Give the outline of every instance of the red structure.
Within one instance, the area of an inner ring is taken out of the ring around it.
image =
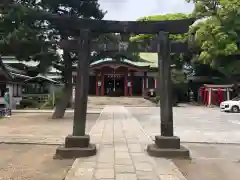
[[[212,105],[218,105],[222,102],[228,100],[230,100],[232,90],[233,86],[234,85],[218,85],[204,84],[204,86],[199,89],[199,98],[202,103],[209,106]]]
[[[157,68],[151,68],[148,64],[144,65],[136,65],[127,61],[116,61],[110,58],[109,58],[95,62],[90,65],[89,94],[99,96],[107,96],[105,95],[114,96],[140,96],[144,95],[144,91],[149,88],[154,89],[156,88],[157,84],[156,78],[157,74]]]

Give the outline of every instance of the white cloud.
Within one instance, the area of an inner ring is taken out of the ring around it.
[[[193,4],[189,4],[184,1],[186,0],[132,0],[99,0],[101,7],[103,10],[107,10],[108,12],[105,17],[105,19],[112,20],[135,20],[140,17],[159,14],[178,13],[188,13],[192,12],[193,8]]]

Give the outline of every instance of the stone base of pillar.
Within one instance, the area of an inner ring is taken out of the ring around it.
[[[180,145],[180,138],[175,136],[171,137],[160,136],[156,136],[155,139],[155,144],[151,144],[147,146],[147,151],[150,156],[158,157],[175,158],[181,158],[188,159],[190,158],[190,154],[189,150],[185,147]]]
[[[65,139],[65,145],[60,145],[56,150],[55,158],[58,159],[69,159],[81,157],[87,157],[91,156],[96,155],[97,150],[95,144],[90,144],[90,137],[89,135],[81,136],[76,136],[68,135]]]

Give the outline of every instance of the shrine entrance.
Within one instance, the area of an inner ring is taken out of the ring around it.
[[[104,94],[108,95],[109,96],[124,96],[124,75],[122,74],[106,74],[104,77],[104,83],[105,85],[104,90]]]
[[[66,28],[67,23],[68,30],[74,32],[75,36],[80,33],[77,39],[69,40],[63,40],[60,44],[71,51],[77,51],[78,60],[75,97],[75,105],[73,127],[73,133],[65,138],[65,146],[57,148],[56,155],[62,158],[83,157],[95,155],[97,151],[96,145],[90,143],[90,136],[86,134],[86,125],[89,79],[89,71],[94,68],[93,63],[89,69],[92,52],[129,52],[141,52],[158,53],[158,89],[157,91],[160,96],[160,104],[161,108],[159,109],[161,121],[161,135],[155,137],[155,143],[147,145],[147,151],[150,156],[163,157],[171,158],[172,157],[177,157],[190,158],[189,150],[180,144],[180,138],[174,135],[173,119],[172,96],[171,63],[170,53],[180,53],[189,51],[187,42],[183,43],[170,41],[169,36],[175,34],[183,34],[188,32],[190,25],[194,23],[195,18],[177,20],[136,22],[134,21],[111,21],[73,18],[69,17],[55,17],[55,19],[63,19],[58,23]],[[133,43],[129,40],[120,42],[117,47],[113,44],[107,43],[100,45],[94,42],[93,39],[97,32],[98,34],[111,33],[120,33],[133,35],[142,34],[152,34],[154,37],[149,44],[140,44],[139,42]],[[111,68],[115,73],[124,73],[124,82],[127,82],[124,87],[124,93],[128,94],[132,94],[132,87],[133,79],[132,72],[120,71],[120,68]],[[96,85],[97,92],[101,91],[104,96],[104,90],[105,74],[113,73],[105,70],[98,65],[95,70],[98,70]],[[111,84],[117,80],[111,81],[109,77],[105,79],[110,83],[108,87],[112,90],[117,87]],[[146,79],[144,79],[143,88],[147,87]],[[121,66],[125,65],[119,60],[117,63]],[[121,77],[118,81],[120,87]],[[104,66],[109,68],[105,62]],[[147,77],[145,71],[143,76]],[[100,82],[99,78],[102,78]]]

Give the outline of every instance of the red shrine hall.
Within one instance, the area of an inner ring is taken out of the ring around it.
[[[137,64],[131,63],[131,61],[126,60],[118,62],[110,58],[105,59],[101,60],[95,62],[90,65],[89,90],[89,95],[104,96],[143,96],[145,91],[149,89],[155,89],[157,85],[156,77],[157,73],[157,68],[152,68],[147,64],[142,63],[141,65]],[[73,82],[77,81],[76,80],[76,72],[73,73]]]

